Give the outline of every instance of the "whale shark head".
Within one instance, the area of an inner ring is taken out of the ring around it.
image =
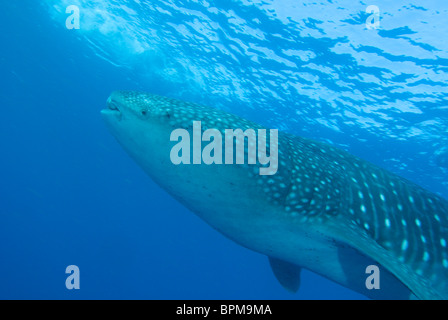
[[[130,139],[134,131],[130,126],[136,126],[135,131],[141,130],[140,126],[144,124],[146,131],[150,126],[153,134],[161,134],[161,131],[171,132],[174,125],[172,115],[176,111],[169,98],[153,95],[148,93],[133,91],[114,91],[107,100],[107,109],[102,110],[103,117],[109,127],[114,133],[118,139]],[[145,147],[151,148],[150,144]]]
[[[188,172],[188,168],[181,168],[187,170],[179,170],[170,160],[170,150],[174,144],[170,142],[170,135],[176,128],[187,128],[192,123],[190,119],[196,118],[193,108],[188,109],[174,99],[137,91],[114,91],[107,100],[107,109],[102,110],[102,116],[111,132],[126,151],[144,170],[152,179],[164,188],[169,190],[174,189],[176,182],[180,182],[184,179],[193,179],[188,176],[194,174]],[[183,171],[181,175],[179,171]]]
[[[285,199],[288,185],[287,178],[287,167],[283,161],[275,170],[275,175],[264,176],[259,173],[261,165],[247,163],[248,155],[247,143],[244,152],[246,163],[231,165],[210,165],[193,163],[193,141],[188,151],[192,154],[192,162],[188,164],[174,164],[171,158],[173,147],[178,142],[171,139],[173,131],[181,129],[193,134],[194,121],[202,122],[202,134],[208,129],[213,129],[223,133],[226,129],[237,128],[244,131],[250,128],[255,130],[262,129],[260,125],[220,110],[213,108],[147,93],[132,91],[114,91],[107,101],[107,109],[102,110],[102,116],[114,136],[128,153],[156,183],[197,214],[218,228],[211,220],[220,219],[220,215],[216,213],[216,207],[225,206],[229,211],[223,219],[229,219],[233,212],[241,212],[245,207],[249,215],[256,209],[249,199],[259,199],[257,206],[280,203]],[[285,158],[279,150],[278,158]],[[204,149],[204,143],[200,152]]]

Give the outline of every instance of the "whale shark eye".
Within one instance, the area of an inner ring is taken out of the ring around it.
[[[145,116],[147,115],[147,111],[146,110],[142,110],[141,113],[144,117]]]

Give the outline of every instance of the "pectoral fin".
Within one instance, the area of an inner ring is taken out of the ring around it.
[[[270,257],[269,258],[270,265],[272,270],[277,279],[282,286],[289,291],[294,293],[299,289],[300,283],[300,276],[301,268],[291,263],[285,261]]]

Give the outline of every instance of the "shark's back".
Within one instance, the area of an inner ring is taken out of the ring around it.
[[[347,153],[328,145],[293,136],[288,136],[293,162],[291,178],[296,184],[306,179],[313,179],[312,188],[291,193],[286,202],[286,210],[296,212],[306,219],[315,220],[327,227],[329,232],[336,239],[351,246],[370,257],[392,273],[420,299],[448,299],[448,202],[442,198],[409,181]],[[303,170],[303,166],[311,166],[307,170]]]

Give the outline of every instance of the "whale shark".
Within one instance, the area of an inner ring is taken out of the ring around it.
[[[192,132],[194,121],[201,121],[201,130],[215,129],[223,133],[232,128],[260,130],[267,129],[259,124],[216,108],[143,92],[131,91],[114,91],[107,100],[107,108],[102,111],[102,116],[111,132],[126,151],[157,184],[216,230],[240,245],[267,256],[275,277],[289,291],[296,292],[300,285],[300,273],[303,268],[307,269],[373,299],[448,299],[448,201],[399,176],[333,146],[279,131],[277,145],[278,167],[273,175],[259,175],[260,163],[216,164],[174,164],[169,157],[176,142],[169,138],[174,130],[183,129]],[[377,266],[379,285],[372,289],[367,283],[369,266]],[[243,151],[247,157],[247,145]],[[268,141],[267,151],[272,147]]]

